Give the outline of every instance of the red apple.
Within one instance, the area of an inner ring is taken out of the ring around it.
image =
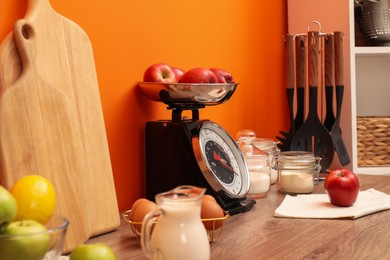
[[[184,73],[181,77],[179,81],[181,83],[218,83],[218,80],[216,76],[210,69],[206,68],[193,68]]]
[[[176,83],[176,76],[169,65],[162,63],[158,63],[150,66],[145,70],[143,80],[145,82],[152,82],[171,83]]]
[[[178,83],[180,79],[183,74],[184,74],[184,70],[180,69],[182,68],[175,67],[171,67],[171,68],[175,75],[176,80]]]
[[[324,183],[324,187],[327,194],[331,203],[336,206],[345,207],[352,206],[356,202],[358,195],[360,186],[358,178],[356,174],[346,169],[338,169],[330,172],[327,176]]]
[[[214,73],[217,77],[218,81],[218,83],[234,83],[234,80],[231,74],[228,72],[222,69],[216,68],[210,68],[210,70],[214,72]]]

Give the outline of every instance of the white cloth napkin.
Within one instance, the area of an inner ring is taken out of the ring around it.
[[[331,204],[326,194],[315,194],[291,196],[287,194],[281,205],[276,210],[274,214],[275,217],[307,218],[350,218],[354,219],[383,210],[390,209],[390,196],[382,192],[375,190],[374,188],[359,192],[357,200],[354,205],[347,207],[339,207]]]

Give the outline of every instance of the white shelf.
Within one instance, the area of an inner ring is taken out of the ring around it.
[[[354,172],[358,174],[362,174],[379,175],[386,175],[390,176],[390,167],[357,167],[357,168]]]
[[[369,46],[371,47],[357,47],[351,48],[351,54],[353,53],[358,56],[373,55],[386,55],[390,56],[390,47],[378,46],[373,47]]]
[[[387,71],[390,64],[390,46],[355,46],[355,40],[354,1],[349,1],[349,13],[350,55],[351,97],[351,122],[352,126],[351,130],[352,144],[352,170],[359,174],[386,175],[390,175],[390,167],[359,167],[357,163],[357,135],[356,120],[357,116],[369,113],[379,114],[388,112],[387,108],[380,106],[382,103],[387,104],[387,100],[390,93],[387,89],[387,84],[390,80],[390,75]]]

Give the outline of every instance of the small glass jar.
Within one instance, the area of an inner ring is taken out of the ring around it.
[[[271,174],[269,164],[269,158],[268,153],[262,151],[251,144],[251,141],[244,137],[238,140],[239,147],[242,153],[250,175],[250,187],[249,191],[247,195],[248,198],[256,199],[265,198],[270,188],[271,182]]]
[[[279,189],[282,193],[287,194],[304,194],[313,192],[314,188],[314,184],[317,184],[320,170],[321,169],[319,157],[315,157],[312,153],[303,151],[287,151],[280,153],[276,161],[276,167],[278,171],[279,183]]]
[[[271,174],[271,184],[275,184],[277,182],[278,178],[278,172],[276,168],[276,158],[277,158],[280,151],[277,146],[278,143],[273,141],[272,139],[262,138],[256,138],[252,140],[252,144],[259,149],[268,153],[269,157],[269,162]]]

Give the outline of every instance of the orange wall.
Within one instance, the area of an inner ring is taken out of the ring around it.
[[[200,111],[201,118],[207,118],[220,124],[234,137],[239,129],[254,129],[261,137],[274,138],[280,130],[288,130],[287,111],[284,88],[283,71],[282,37],[287,31],[286,1],[201,0],[193,1],[174,0],[156,1],[147,0],[129,1],[85,0],[50,0],[53,7],[61,14],[83,27],[89,36],[93,46],[102,102],[119,205],[121,210],[128,209],[135,199],[144,196],[144,125],[147,121],[170,118],[170,113],[163,104],[147,100],[137,87],[137,81],[142,80],[143,72],[150,64],[162,62],[188,69],[192,67],[220,67],[230,71],[240,84],[234,96],[226,103],[218,106],[208,107]],[[0,8],[0,41],[10,31],[16,19],[23,17],[28,0],[2,0]]]

